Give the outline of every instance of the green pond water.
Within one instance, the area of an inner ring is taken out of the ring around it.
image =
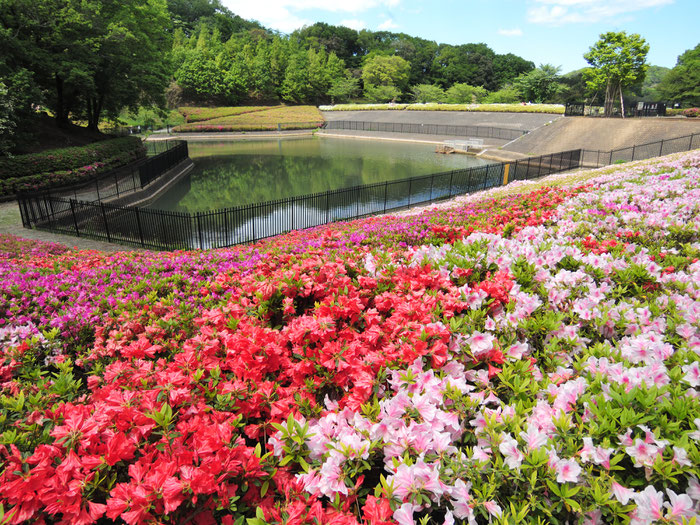
[[[392,141],[347,139],[325,137],[307,137],[294,139],[217,142],[189,142],[189,154],[195,165],[193,171],[170,190],[151,204],[150,208],[186,212],[200,212],[297,196],[355,186],[397,180],[415,176],[484,165],[487,161],[464,155],[444,155],[435,153],[435,145]]]

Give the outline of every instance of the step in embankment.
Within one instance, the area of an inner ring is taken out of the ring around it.
[[[530,155],[539,155],[577,149],[583,149],[607,151],[669,139],[700,132],[700,119],[660,118],[610,119],[578,117],[565,117],[541,127],[503,147],[504,150]]]

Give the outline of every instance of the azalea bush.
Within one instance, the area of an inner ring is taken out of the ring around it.
[[[127,137],[116,139],[112,139],[82,147],[68,148],[40,153],[0,159],[0,198],[23,191],[34,191],[73,184],[89,180],[103,173],[138,160],[146,156],[146,149],[139,137]]]
[[[481,112],[501,112],[524,113],[541,113],[564,114],[564,106],[559,104],[527,104],[523,103],[459,104],[425,103],[407,104],[402,103],[398,104],[338,104],[331,106],[319,106],[322,111],[383,110],[435,111],[458,111]]]
[[[172,128],[176,132],[206,132],[229,131],[254,131],[277,130],[279,125],[284,129],[312,129],[321,126],[324,121],[322,114],[315,106],[273,106],[269,107],[195,108],[183,108],[186,112],[188,123]]]
[[[146,151],[139,137],[123,137],[122,138],[110,139],[83,146],[50,150],[44,152],[0,158],[0,179],[11,179],[52,172],[74,170],[97,162],[108,163],[114,158],[122,158],[126,154],[127,158],[137,158],[145,156]]]
[[[700,152],[665,159],[625,164],[579,185],[498,197],[481,196],[455,206],[329,225],[231,249],[201,252],[103,254],[34,246],[14,238],[2,238],[0,253],[0,386],[2,390],[0,420],[0,501],[6,522],[247,523],[589,523],[690,523],[699,509],[700,371]]]

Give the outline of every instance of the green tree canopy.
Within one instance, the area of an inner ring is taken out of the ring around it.
[[[694,48],[686,51],[678,57],[677,64],[664,78],[659,87],[662,94],[667,98],[669,102],[677,102],[686,107],[700,106],[700,43]]]
[[[600,38],[583,57],[592,66],[584,71],[588,89],[594,92],[604,90],[605,94],[605,116],[612,116],[614,101],[619,94],[622,115],[624,116],[624,105],[622,94],[624,88],[643,81],[647,70],[646,57],[650,47],[643,38],[637,34],[628,35],[625,31],[620,32],[608,32],[600,35]]]
[[[410,64],[404,59],[398,56],[385,56],[379,55],[372,58],[366,62],[362,70],[362,77],[365,87],[370,86],[391,86],[396,87],[399,91],[403,91],[407,86],[410,69]]]
[[[539,67],[525,74],[520,75],[516,80],[514,84],[521,94],[524,100],[539,103],[551,103],[561,88],[558,81],[560,68],[549,64],[541,64]]]
[[[26,0],[4,0],[0,14],[3,30],[2,36],[10,55],[4,63],[10,73],[23,68],[32,72],[38,86],[48,94],[45,101],[52,109],[59,123],[66,123],[71,115],[88,120],[88,127],[96,129],[102,114],[116,116],[123,107],[161,103],[170,72],[166,53],[170,46],[170,20],[164,0],[129,0],[121,1],[83,0],[40,0],[33,2]]]
[[[428,84],[421,84],[415,86],[411,89],[415,102],[419,103],[438,102],[443,102],[446,96],[444,90],[439,86]]]

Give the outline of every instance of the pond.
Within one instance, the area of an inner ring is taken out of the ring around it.
[[[391,181],[415,176],[484,165],[489,162],[471,156],[437,154],[432,144],[371,140],[347,139],[331,137],[306,137],[280,140],[261,140],[218,142],[189,142],[189,154],[195,165],[191,173],[149,206],[154,209],[194,213],[287,198],[355,186]]]

